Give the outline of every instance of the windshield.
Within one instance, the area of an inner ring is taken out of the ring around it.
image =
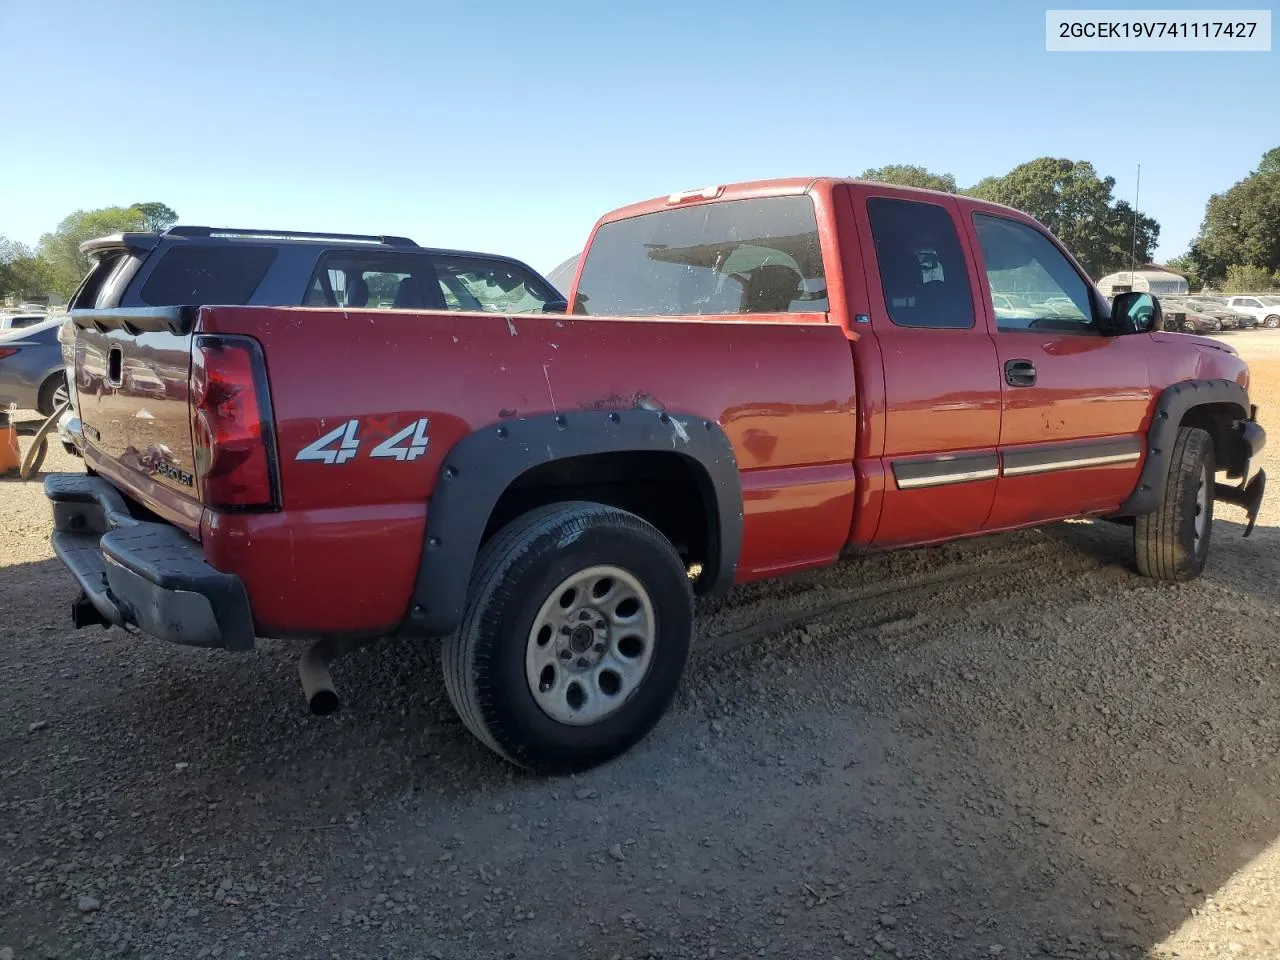
[[[1259,298],[1262,303],[1267,306],[1275,306],[1280,305],[1280,296],[1267,296]]]
[[[826,284],[812,199],[801,195],[713,203],[662,211],[603,224],[587,252],[573,308],[575,314],[691,316],[758,313],[825,312],[828,308]]]

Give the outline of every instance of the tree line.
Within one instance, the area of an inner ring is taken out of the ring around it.
[[[864,170],[863,179],[951,192],[1007,205],[1031,215],[1045,225],[1069,248],[1094,279],[1149,262],[1159,236],[1159,222],[1113,196],[1114,177],[1099,177],[1091,163],[1044,156],[1020,165],[1001,177],[987,177],[971,187],[958,190],[954,175],[936,173],[915,165],[892,165]],[[1211,195],[1199,233],[1186,254],[1169,260],[1170,267],[1187,275],[1192,288],[1211,286],[1229,292],[1261,291],[1280,286],[1280,146],[1265,153],[1257,170],[1222,194]]]
[[[919,166],[897,164],[868,169],[860,175],[865,179],[966,195],[1011,206],[1035,217],[1061,240],[1094,278],[1149,262],[1161,231],[1158,221],[1113,196],[1114,177],[1100,177],[1091,163],[1043,156],[1019,165],[1002,176],[986,177],[967,189],[958,189],[954,175],[936,173]],[[1202,225],[1187,254],[1171,259],[1168,265],[1187,275],[1193,288],[1209,286],[1227,291],[1260,291],[1280,287],[1280,150],[1279,146],[1265,153],[1257,169],[1226,191],[1209,197]],[[78,249],[83,241],[116,232],[163,230],[177,221],[178,214],[162,202],[150,202],[71,213],[55,230],[42,236],[35,250],[0,235],[0,297],[13,296],[20,300],[53,294],[66,300],[89,269],[89,261]]]
[[[145,202],[123,207],[108,207],[87,211],[79,210],[64,218],[53,232],[42,235],[36,250],[0,235],[0,297],[12,296],[19,301],[43,298],[52,294],[65,301],[90,269],[89,257],[78,249],[84,241],[115,233],[163,230],[177,222],[178,214],[163,202]]]

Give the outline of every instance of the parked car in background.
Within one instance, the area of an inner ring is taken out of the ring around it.
[[[1043,311],[1033,307],[1029,301],[1016,294],[1010,294],[992,293],[992,300],[996,315],[1002,319],[1015,320],[1034,320],[1041,316]],[[1045,306],[1052,310],[1052,305],[1046,303]]]
[[[560,291],[566,291],[571,287],[576,274],[578,265],[582,254],[575,254],[559,264],[547,276],[548,281]]]
[[[92,257],[93,266],[71,298],[70,307],[76,310],[159,307],[204,304],[334,307],[348,309],[418,309],[508,313],[564,312],[565,296],[534,270],[516,259],[494,254],[422,247],[404,237],[189,226],[175,226],[162,233],[146,232],[119,234],[87,241],[80,248]],[[71,410],[59,423],[59,436],[70,453],[84,448],[74,378],[75,346],[66,344],[63,359],[71,378]]]
[[[0,333],[0,409],[13,404],[24,410],[34,410],[47,417],[67,398],[68,393],[58,334],[60,328],[67,318],[63,316],[47,319],[37,325]]]
[[[1246,330],[1258,325],[1258,321],[1250,315],[1232,309],[1224,301],[1217,298],[1197,296],[1184,298],[1186,303],[1199,312],[1215,317],[1221,321],[1224,329],[1237,329]]]
[[[1187,300],[1177,297],[1161,297],[1160,301],[1163,309],[1179,316],[1175,326],[1166,325],[1166,329],[1173,329],[1188,333],[1203,334],[1221,332],[1224,327],[1223,322],[1218,318],[1201,310]]]
[[[31,327],[44,322],[48,319],[48,315],[44,313],[24,312],[25,313],[0,314],[0,332]]]
[[[1267,328],[1274,329],[1280,326],[1280,296],[1238,296],[1227,297],[1227,304],[1233,310],[1251,315]]]

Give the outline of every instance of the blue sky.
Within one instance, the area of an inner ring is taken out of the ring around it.
[[[421,243],[515,254],[545,271],[580,248],[597,216],[624,203],[711,183],[792,175],[855,175],[870,166],[912,162],[955,175],[962,187],[1043,154],[1090,161],[1131,201],[1136,166],[1142,164],[1140,207],[1161,222],[1160,258],[1183,252],[1199,227],[1206,199],[1251,172],[1264,151],[1280,144],[1280,53],[1072,54],[1045,52],[1045,4],[860,3],[855,0],[575,2],[248,2],[0,0],[5,76],[0,106],[0,233],[31,244],[74,209],[160,199],[191,224],[405,234]]]

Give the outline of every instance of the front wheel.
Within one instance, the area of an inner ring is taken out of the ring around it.
[[[1210,544],[1214,507],[1213,487],[1216,465],[1212,440],[1208,432],[1200,428],[1183,427],[1177,432],[1162,500],[1154,512],[1134,518],[1134,542],[1137,567],[1143,575],[1167,582],[1184,582],[1197,578],[1205,568]]]
[[[1264,323],[1267,328],[1274,329],[1280,326],[1280,315],[1270,315],[1265,318]]]
[[[447,694],[467,728],[500,756],[535,772],[553,774],[584,770],[622,754],[648,734],[671,703],[687,660],[693,619],[691,589],[684,564],[672,544],[655,528],[639,516],[597,503],[567,502],[536,509],[507,524],[480,552],[460,628],[441,644]]]

